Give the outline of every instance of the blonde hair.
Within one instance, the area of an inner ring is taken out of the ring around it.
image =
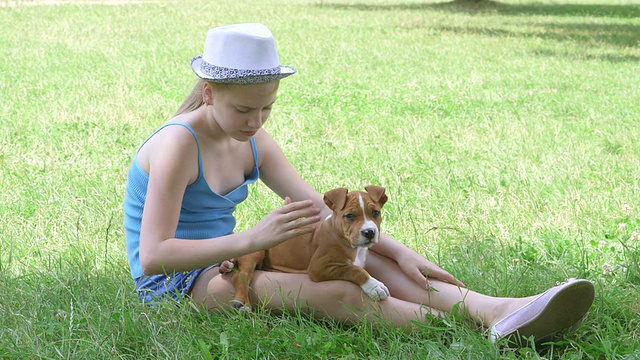
[[[207,80],[202,79],[198,79],[196,83],[191,91],[177,111],[174,115],[174,117],[185,113],[193,111],[201,107],[204,103],[202,91],[204,84]],[[213,87],[214,90],[219,90],[225,88],[227,84],[221,83],[212,82],[208,81],[209,85]]]
[[[177,111],[173,117],[196,110],[197,109],[204,105],[204,103],[202,91],[205,83],[207,83],[212,87],[213,91],[219,91],[226,90],[235,85],[242,86],[237,84],[231,83],[223,83],[210,81],[203,79],[199,78],[191,91]],[[279,86],[279,80],[275,80],[276,86],[276,91]]]

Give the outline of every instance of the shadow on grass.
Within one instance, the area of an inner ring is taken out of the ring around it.
[[[634,5],[594,4],[507,4],[496,1],[488,0],[477,1],[471,0],[455,0],[446,2],[432,3],[423,3],[419,2],[398,4],[369,4],[365,3],[347,4],[332,4],[328,2],[321,2],[315,6],[339,9],[348,9],[370,11],[401,10],[435,10],[470,13],[497,13],[502,15],[513,16],[543,15],[548,16],[577,16],[623,18],[640,18],[640,6]]]
[[[555,52],[555,56],[565,56],[589,60],[599,60],[615,62],[629,62],[640,61],[640,56],[624,54],[593,52],[594,48],[604,44],[621,48],[640,48],[640,25],[585,22],[581,19],[557,21],[541,19],[532,20],[529,16],[540,15],[555,17],[600,17],[614,19],[624,18],[625,19],[640,18],[640,6],[630,5],[551,4],[507,4],[489,0],[477,2],[472,0],[455,0],[450,2],[430,3],[408,3],[389,5],[382,5],[362,3],[354,4],[333,4],[324,2],[315,6],[338,9],[360,11],[383,11],[406,10],[444,11],[483,15],[517,16],[522,18],[521,26],[500,27],[483,24],[475,26],[470,22],[463,25],[434,25],[434,30],[464,34],[474,34],[497,37],[541,38],[547,40],[572,42],[584,49],[581,54],[561,53]],[[554,56],[554,51],[543,50],[536,54],[544,56]]]
[[[559,41],[570,40],[575,42],[596,44],[601,43],[624,47],[632,47],[640,45],[640,26],[627,24],[588,24],[576,22],[570,23],[554,23],[551,22],[535,25],[537,31],[521,29],[507,30],[493,27],[455,26],[439,26],[442,30],[460,33],[466,33],[479,34],[491,36],[508,36],[537,37],[542,39]]]
[[[580,50],[576,52],[569,49],[561,52],[556,50],[542,49],[535,51],[536,55],[549,57],[558,56],[575,58],[577,60],[594,60],[614,62],[640,62],[640,56],[626,53],[607,52],[602,50],[600,45],[604,44],[621,48],[631,48],[640,46],[640,26],[628,25],[589,24],[571,23],[557,24],[547,23],[538,29],[532,28],[526,29],[522,28],[513,30],[469,25],[464,26],[444,25],[437,26],[438,30],[460,34],[469,34],[510,38],[514,37],[529,38],[537,38],[559,42],[566,41],[577,44]]]
[[[579,54],[562,53],[554,50],[546,49],[540,49],[534,52],[536,55],[546,57],[573,57],[577,60],[586,60],[605,61],[615,63],[636,62],[640,62],[640,56],[619,54],[610,53],[594,54],[587,53]]]

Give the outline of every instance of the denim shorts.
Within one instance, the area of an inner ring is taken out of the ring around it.
[[[168,274],[159,274],[147,276],[141,276],[135,280],[136,291],[141,302],[146,303],[153,304],[154,302],[170,300],[181,302],[189,295],[197,279],[200,275],[214,267],[220,266],[220,262],[207,267],[183,272],[176,272]]]

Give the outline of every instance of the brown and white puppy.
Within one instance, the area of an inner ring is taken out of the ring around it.
[[[241,310],[250,310],[249,287],[256,266],[262,264],[263,270],[293,273],[308,273],[312,281],[345,280],[359,285],[368,296],[375,300],[385,300],[389,295],[389,291],[383,283],[374,278],[364,269],[368,248],[377,243],[380,237],[381,209],[387,200],[384,188],[370,185],[365,187],[366,191],[349,191],[345,188],[332,189],[324,194],[324,202],[334,212],[324,220],[315,225],[315,232],[288,240],[270,249],[242,256],[237,259],[238,271],[234,272],[231,279],[235,292],[234,307]]]

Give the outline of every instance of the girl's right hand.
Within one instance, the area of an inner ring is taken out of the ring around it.
[[[292,202],[290,198],[286,196],[284,205],[280,208],[274,210],[262,219],[253,229],[257,235],[256,239],[260,239],[260,248],[264,249],[269,248],[294,237],[300,235],[313,232],[314,227],[310,226],[320,220],[320,209],[316,208],[311,200]]]

